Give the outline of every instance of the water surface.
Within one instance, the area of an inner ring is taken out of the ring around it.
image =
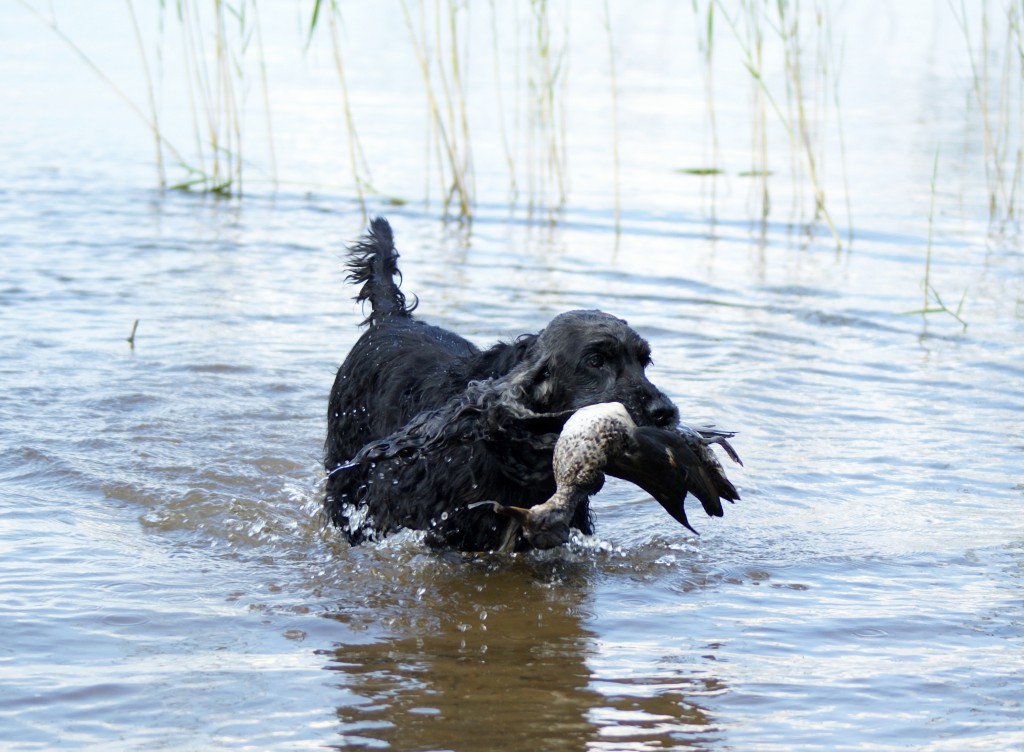
[[[611,480],[594,502],[598,533],[554,552],[466,559],[431,552],[411,533],[352,550],[318,519],[327,391],[361,319],[339,259],[365,222],[353,192],[255,185],[243,198],[223,199],[156,190],[148,137],[54,38],[16,6],[0,12],[0,27],[25,35],[0,68],[14,114],[0,141],[7,177],[0,189],[0,379],[0,594],[0,739],[6,748],[358,748],[424,750],[1024,749],[1024,422],[1024,258],[1014,235],[991,231],[982,168],[966,143],[963,68],[929,64],[929,51],[957,39],[947,20],[918,41],[909,9],[884,15],[889,33],[873,35],[879,16],[843,16],[870,49],[848,49],[843,78],[855,241],[838,252],[819,224],[809,230],[786,212],[787,180],[777,180],[777,212],[757,222],[735,159],[712,196],[707,179],[672,172],[703,160],[700,81],[658,114],[680,83],[677,39],[694,20],[659,5],[642,19],[613,6],[620,60],[621,232],[616,232],[608,169],[607,86],[580,51],[567,96],[605,113],[601,121],[573,118],[572,200],[555,215],[508,203],[495,132],[479,126],[477,216],[470,226],[441,222],[438,204],[370,202],[395,225],[407,291],[420,296],[420,316],[484,343],[539,329],[560,310],[598,307],[623,316],[652,343],[651,379],[676,400],[687,419],[735,428],[745,468],[728,468],[744,497],[721,520],[690,514],[702,536],[691,536],[634,486]],[[320,170],[306,130],[329,132],[329,112],[298,106],[318,96],[330,62],[323,49],[302,67],[276,69],[304,84],[287,103],[306,115],[301,129],[282,115],[278,136],[327,185],[337,166],[329,144]],[[965,288],[966,330],[948,316],[905,316],[920,304],[934,146],[944,155],[933,224],[934,284],[955,302]],[[391,137],[394,159],[375,158],[384,182],[422,165],[425,123],[418,108]],[[351,78],[356,103],[387,109],[369,64]],[[358,62],[386,32],[367,9],[353,9],[349,27],[367,29]],[[601,20],[574,9],[582,40],[602,51]],[[723,143],[746,146],[747,126],[720,114]],[[725,72],[720,98],[742,115],[747,89],[731,101]],[[422,95],[415,68],[393,86]],[[76,26],[83,44],[98,45],[104,30]],[[295,48],[284,33],[274,61]],[[660,66],[642,53],[665,50]]]

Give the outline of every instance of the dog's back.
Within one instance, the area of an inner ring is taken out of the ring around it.
[[[472,374],[462,375],[461,363],[473,362],[481,352],[470,342],[452,332],[414,319],[412,313],[417,303],[409,305],[400,287],[401,275],[391,229],[386,220],[379,218],[372,221],[369,234],[351,248],[347,264],[349,270],[348,281],[362,285],[355,300],[370,303],[370,311],[363,323],[369,327],[356,343],[337,372],[329,403],[327,440],[325,446],[325,468],[329,471],[350,459],[364,444],[394,432],[418,413],[442,404],[465,387]],[[328,477],[328,510],[336,523],[340,522],[337,500],[344,495],[342,473]]]

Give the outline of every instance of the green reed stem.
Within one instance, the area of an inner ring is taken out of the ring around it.
[[[815,200],[816,212],[825,222],[838,249],[842,247],[842,242],[825,203],[825,196],[818,173],[811,130],[803,102],[803,90],[799,68],[799,60],[795,56],[799,49],[799,41],[795,24],[786,27],[783,6],[780,0],[779,7],[780,21],[784,25],[778,29],[786,50],[787,59],[786,64],[790,84],[793,88],[793,103],[796,108],[795,118],[786,117],[763,78],[760,56],[760,32],[755,35],[756,43],[753,50],[750,43],[745,41],[736,24],[722,4],[722,0],[714,0],[740,46],[744,56],[744,65],[776,114],[791,141],[800,145],[808,173]]]
[[[428,58],[416,35],[406,0],[401,0],[401,4],[404,20],[412,42],[414,51],[423,80],[431,116],[439,140],[447,158],[447,163],[451,169],[452,185],[446,196],[445,207],[446,212],[451,197],[456,196],[459,202],[460,216],[470,218],[472,201],[456,148],[448,132],[431,82]]]
[[[961,315],[967,292],[966,287],[955,310],[948,307],[944,302],[938,292],[932,285],[930,279],[935,199],[939,156],[939,152],[937,148],[933,165],[928,223],[928,230],[923,287],[923,301],[921,309],[906,313],[911,314],[918,314],[924,316],[935,313],[946,313],[959,322],[965,331],[968,325]],[[930,298],[934,299],[935,305],[931,305]]]
[[[928,309],[928,301],[929,291],[931,287],[930,278],[933,233],[934,211],[939,154],[939,150],[937,147],[934,159],[930,188],[930,199],[928,221],[928,229],[923,290],[924,299],[923,300],[922,309]]]
[[[166,177],[163,160],[163,151],[159,134],[159,122],[153,83],[147,58],[132,0],[126,0],[135,39],[141,60],[147,91],[147,97],[153,125],[156,157],[159,184],[162,190],[166,185]]]
[[[499,120],[499,130],[506,161],[509,172],[511,200],[514,204],[518,195],[515,159],[510,145],[505,122],[505,110],[502,93],[503,83],[500,73],[499,62],[500,58],[498,40],[498,32],[497,9],[494,0],[490,0],[493,67],[495,86],[495,92],[497,101]]]
[[[620,170],[618,120],[618,90],[615,61],[615,57],[608,0],[604,0],[603,9],[608,52],[612,110],[612,142],[613,164],[614,202],[614,213],[616,234],[621,233],[620,204]]]
[[[261,88],[264,106],[264,112],[265,126],[267,130],[268,150],[270,162],[272,183],[276,187],[278,182],[276,156],[274,141],[270,102],[262,30],[257,0],[251,0],[254,13],[254,19],[258,53]]]
[[[365,220],[367,214],[365,201],[364,188],[369,185],[370,171],[357,132],[350,101],[340,38],[336,16],[341,13],[336,4],[332,3],[329,19],[329,26],[332,48],[332,55],[341,90],[347,138],[347,148],[350,172],[354,183],[361,212]],[[364,172],[367,178],[363,178]]]

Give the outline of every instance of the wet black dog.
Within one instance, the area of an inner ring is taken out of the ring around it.
[[[544,330],[482,351],[458,335],[415,319],[396,278],[400,280],[391,228],[383,218],[372,221],[369,234],[349,250],[349,281],[362,285],[356,300],[370,302],[369,326],[340,367],[330,397],[325,458],[327,477],[325,511],[353,544],[380,538],[401,528],[427,530],[431,545],[472,551],[494,550],[513,524],[486,505],[469,508],[475,502],[487,500],[528,508],[546,501],[555,490],[551,455],[561,427],[576,408],[604,402],[621,402],[638,425],[673,427],[679,418],[675,405],[644,376],[650,361],[650,347],[626,322],[600,311],[572,311],[555,317]],[[586,533],[593,532],[588,503],[578,506],[571,525]],[[530,546],[520,532],[519,549]]]

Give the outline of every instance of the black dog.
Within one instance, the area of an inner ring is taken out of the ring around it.
[[[391,229],[385,219],[377,218],[362,241],[350,249],[348,280],[362,285],[356,300],[371,302],[368,327],[340,367],[330,397],[325,458],[327,477],[325,512],[353,544],[380,538],[401,528],[427,530],[429,544],[471,551],[493,550],[501,544],[513,521],[494,513],[490,505],[472,505],[487,500],[526,509],[546,501],[556,489],[552,470],[552,450],[565,419],[581,406],[619,401],[638,425],[673,427],[680,417],[674,404],[644,376],[650,362],[650,345],[623,321],[600,311],[572,311],[555,317],[544,330],[482,351],[457,334],[416,320],[396,279],[401,280]],[[570,524],[587,534],[593,532],[588,503],[581,503]],[[529,542],[519,533],[518,548],[529,548]]]

